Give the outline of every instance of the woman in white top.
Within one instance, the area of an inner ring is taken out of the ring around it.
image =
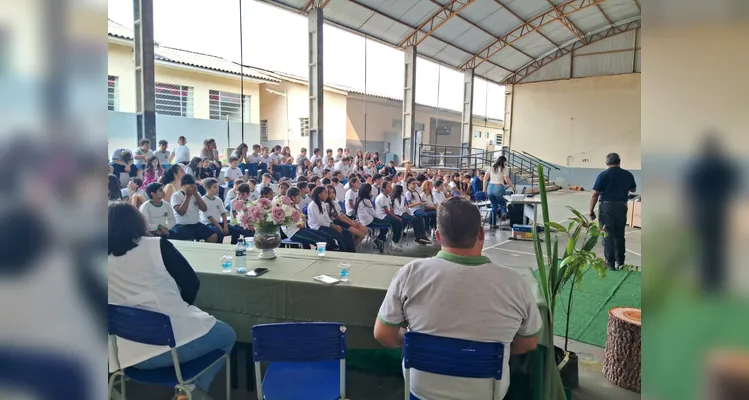
[[[508,187],[515,189],[509,176],[509,170],[507,167],[507,160],[505,156],[500,156],[496,161],[488,172],[484,175],[483,188],[489,198],[492,208],[490,215],[490,229],[497,229],[496,214],[499,213],[502,220],[506,220],[507,206],[506,200],[504,197],[507,186]]]
[[[126,203],[116,203],[108,207],[108,298],[110,304],[139,308],[162,313],[170,317],[180,362],[189,362],[216,350],[221,350],[229,354],[237,338],[232,328],[193,305],[200,285],[197,275],[179,251],[166,239],[149,236],[145,219],[135,207]],[[148,345],[116,338],[117,354],[110,344],[110,373],[120,368],[154,369],[170,367],[174,364],[169,347]],[[223,363],[218,363],[195,380],[195,385],[189,385],[192,399],[209,399],[206,394],[214,377],[223,368]]]
[[[303,218],[301,218],[298,224],[291,223],[290,225],[285,225],[281,226],[281,230],[285,237],[302,244],[304,248],[308,249],[320,242],[327,242],[328,238],[322,235],[317,231],[306,228],[305,222]],[[287,197],[292,201],[292,206],[301,216],[302,212],[298,208],[301,201],[301,190],[296,187],[288,188]]]
[[[388,227],[392,225],[387,221],[377,218],[375,206],[371,199],[372,184],[365,183],[360,186],[354,206],[354,210],[356,210],[356,218],[361,224],[366,226],[375,225],[380,232],[374,242],[380,254],[384,252],[384,245],[388,231]]]
[[[428,244],[431,242],[426,238],[423,221],[421,218],[414,216],[413,212],[408,206],[407,202],[404,195],[404,185],[394,185],[391,197],[394,213],[404,221],[404,225],[409,223],[413,226],[415,237],[416,237],[415,242],[421,244]]]
[[[309,227],[327,238],[329,245],[337,242],[337,246],[341,251],[350,252],[355,252],[354,240],[353,236],[350,232],[335,224],[331,218],[327,203],[328,197],[328,191],[323,185],[315,187],[311,195],[312,203],[307,207],[308,221]]]
[[[354,246],[357,247],[366,236],[368,232],[367,228],[358,222],[351,219],[343,212],[341,207],[336,198],[336,191],[334,185],[327,185],[328,195],[328,199],[327,201],[329,214],[331,219],[337,225],[349,231],[354,237]]]
[[[434,236],[433,230],[436,229],[436,216],[437,210],[436,205],[434,201],[433,194],[433,183],[429,180],[425,180],[421,185],[421,189],[420,196],[424,206],[425,218],[425,226],[427,230],[432,230],[432,236]]]
[[[181,190],[181,178],[185,175],[185,171],[181,164],[175,164],[165,170],[164,174],[160,180],[160,183],[164,184],[165,199],[170,199],[173,194]]]
[[[426,210],[425,203],[421,198],[421,196],[416,189],[418,181],[414,178],[409,178],[406,182],[405,198],[409,208],[414,216],[421,219],[425,228],[428,229],[430,220],[436,219],[436,212],[433,210]],[[424,238],[427,242],[432,243],[427,239],[425,235]]]

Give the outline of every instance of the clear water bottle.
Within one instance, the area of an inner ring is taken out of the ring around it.
[[[234,262],[234,268],[237,273],[245,274],[246,270],[246,258],[247,250],[243,238],[240,238],[237,244],[235,249]]]

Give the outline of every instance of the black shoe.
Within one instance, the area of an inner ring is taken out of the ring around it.
[[[615,264],[613,263],[606,263],[606,268],[609,270],[616,270]]]
[[[616,270],[620,270],[623,269],[624,265],[624,263],[618,263],[617,261],[615,268]]]
[[[374,242],[375,245],[380,253],[384,253],[384,245],[383,241],[379,239],[375,239]]]

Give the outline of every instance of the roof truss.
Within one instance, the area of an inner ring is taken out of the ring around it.
[[[458,15],[460,12],[476,0],[450,0],[447,4],[443,5],[442,8],[425,21],[411,32],[399,45],[401,47],[412,45],[417,46],[450,19]]]
[[[520,83],[524,79],[552,62],[578,49],[601,40],[627,32],[635,30],[641,27],[641,22],[639,19],[620,25],[611,27],[607,29],[588,36],[585,45],[582,41],[577,40],[552,52],[547,55],[536,60],[523,67],[513,74],[509,76],[499,83],[500,85]],[[636,52],[636,48],[631,50]]]
[[[501,36],[496,40],[474,55],[461,66],[461,69],[470,68],[475,68],[496,54],[504,48],[508,46],[531,33],[538,31],[540,28],[555,21],[560,21],[569,15],[586,8],[598,5],[606,0],[570,0],[534,17],[506,34]]]

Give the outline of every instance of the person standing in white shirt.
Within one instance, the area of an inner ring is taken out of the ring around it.
[[[393,234],[393,242],[392,249],[396,251],[402,251],[402,247],[399,243],[406,225],[405,221],[396,215],[394,212],[390,196],[392,192],[392,187],[390,182],[382,182],[381,191],[375,199],[375,213],[377,218],[390,224]]]
[[[170,230],[177,222],[170,204],[163,200],[165,195],[163,188],[163,184],[159,183],[152,183],[146,186],[146,194],[150,200],[140,206],[140,211],[146,219],[149,231],[152,235],[166,237],[170,236]]]
[[[174,149],[172,156],[172,163],[178,163],[184,165],[188,164],[191,160],[190,153],[190,149],[186,145],[186,139],[183,135],[178,138],[178,145]]]
[[[361,184],[357,177],[351,177],[348,182],[349,189],[347,191],[345,195],[345,206],[346,214],[351,217],[355,215],[356,211],[355,202],[358,196],[358,192]]]
[[[208,178],[203,181],[203,185],[207,193],[202,198],[206,206],[206,210],[200,212],[200,222],[212,230],[217,236],[217,243],[222,243],[224,236],[229,234],[229,225],[225,206],[218,194],[218,181],[213,178]]]
[[[218,350],[228,355],[236,343],[236,334],[230,326],[194,306],[200,284],[197,275],[185,258],[167,239],[149,236],[145,219],[134,206],[126,203],[116,203],[108,207],[108,301],[110,305],[140,308],[165,314],[171,322],[177,355],[182,362],[188,362]],[[109,349],[109,372],[131,367],[141,370],[173,369],[173,358],[169,347],[143,344],[116,337]],[[181,398],[188,396],[195,400],[209,400],[207,393],[215,377],[224,366],[225,362],[217,362],[191,384],[180,390],[176,397]]]

